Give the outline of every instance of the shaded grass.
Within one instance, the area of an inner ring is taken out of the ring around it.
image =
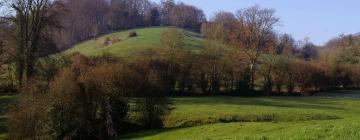
[[[11,104],[15,102],[16,98],[17,97],[12,94],[8,94],[0,93],[0,140],[5,139],[6,139],[7,125],[6,118],[6,114]]]
[[[0,140],[6,140],[6,135],[4,134],[0,134]]]
[[[222,123],[207,125],[198,126],[184,129],[179,129],[157,130],[150,131],[134,135],[127,139],[170,139],[175,140],[181,139],[203,140],[212,139],[249,140],[269,140],[267,139],[276,140],[344,140],[356,140],[360,138],[359,133],[360,127],[349,124],[342,124],[338,123],[334,124],[332,122],[326,121],[321,122],[315,121],[309,121],[298,123],[294,122],[284,123],[283,122],[277,123],[260,123],[256,122],[250,123],[232,123],[226,124]]]
[[[147,48],[160,46],[160,42],[162,33],[168,29],[167,27],[154,27],[150,28],[135,29],[119,32],[113,33],[99,37],[99,38],[89,40],[79,44],[68,50],[63,53],[67,54],[71,54],[76,52],[80,52],[82,54],[89,56],[99,56],[105,53],[113,55],[119,57],[126,57],[138,51],[143,50]],[[199,49],[202,43],[202,39],[200,34],[185,30],[179,29],[184,32],[185,42],[185,47],[195,50]],[[106,38],[113,38],[120,39],[121,41],[109,44],[108,46],[104,46],[103,43]],[[134,31],[137,31],[138,36],[131,38],[128,37],[129,33]]]
[[[346,92],[327,94],[331,96],[309,97],[260,97],[252,98],[230,97],[212,97],[190,98],[172,98],[173,104],[173,110],[165,120],[165,129],[157,130],[153,130],[132,134],[122,137],[122,139],[148,139],[152,140],[169,139],[175,140],[180,139],[226,139],[263,140],[272,139],[276,140],[280,139],[287,140],[316,140],[327,139],[331,140],[360,139],[360,102],[359,98],[348,98],[348,95],[353,96],[359,94],[358,90],[350,93]]]

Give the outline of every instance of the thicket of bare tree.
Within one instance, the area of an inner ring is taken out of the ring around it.
[[[126,132],[130,132],[127,129],[134,127],[139,129],[138,123],[142,129],[158,128],[162,127],[163,116],[168,112],[168,103],[164,91],[166,86],[162,86],[161,71],[152,67],[153,61],[143,62],[127,63],[114,59],[110,56],[105,56],[101,58],[88,58],[79,54],[75,54],[68,62],[63,64],[58,73],[52,75],[52,80],[48,81],[38,77],[25,86],[20,95],[20,101],[12,110],[10,114],[10,131],[9,135],[11,139],[107,139],[116,137]]]

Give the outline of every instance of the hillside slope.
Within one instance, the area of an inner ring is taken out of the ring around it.
[[[120,32],[113,33],[106,35],[90,40],[81,43],[66,51],[65,50],[65,54],[71,54],[77,52],[89,56],[98,56],[103,54],[108,53],[115,56],[124,57],[131,54],[131,52],[137,51],[142,49],[156,46],[160,46],[160,41],[162,33],[168,29],[167,27],[153,27],[151,28],[134,29]],[[184,33],[185,43],[185,47],[192,49],[196,49],[200,48],[202,41],[201,34],[181,29],[180,30]],[[135,30],[138,36],[134,37],[128,37],[130,32],[134,32]]]

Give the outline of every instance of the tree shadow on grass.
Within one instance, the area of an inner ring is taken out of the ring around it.
[[[332,104],[337,99],[329,99],[320,97],[254,97],[250,98],[238,97],[219,96],[217,97],[180,97],[172,98],[174,104],[178,104],[185,105],[183,104],[194,105],[207,105],[211,106],[216,105],[249,105],[258,106],[277,107],[290,108],[313,109],[340,110],[346,110],[346,108],[341,107],[341,104]],[[209,121],[209,123],[195,123],[201,120],[189,120],[189,122],[183,122],[188,123],[195,122],[194,125],[183,125],[178,127],[163,129],[144,131],[137,133],[130,134],[123,137],[123,139],[131,139],[142,138],[157,135],[162,133],[174,131],[179,129],[210,124],[222,123],[245,122],[254,122],[291,121],[295,121],[302,122],[300,121],[319,120],[317,121],[325,120],[342,119],[336,115],[328,114],[294,114],[295,116],[291,116],[291,114],[289,118],[279,118],[282,114],[271,113],[269,114],[261,114],[238,115],[229,116],[222,118],[217,118],[213,121]],[[296,118],[296,116],[300,116],[300,117]],[[247,118],[251,118],[248,121]]]
[[[3,95],[5,94],[0,94],[0,115],[4,115],[8,112],[11,105],[15,102],[16,98],[16,96],[14,95],[9,94]]]
[[[8,132],[7,131],[7,126],[6,117],[4,116],[0,116],[0,134]]]
[[[6,133],[7,131],[8,126],[7,123],[6,113],[9,111],[10,106],[14,103],[16,99],[16,95],[12,94],[0,94],[0,134]]]
[[[185,38],[185,46],[187,46],[193,48],[200,48],[202,47],[201,38],[202,38],[201,35],[194,33],[188,32],[190,31],[186,31],[184,32]]]
[[[236,97],[201,97],[197,98],[174,98],[174,101],[180,103],[180,104],[207,105],[245,105],[258,106],[275,107],[288,108],[311,109],[316,109],[337,110],[347,110],[346,108],[338,106],[333,104],[333,100],[325,99],[327,98],[301,97],[254,97],[250,98]]]
[[[163,133],[167,132],[174,131],[181,129],[184,129],[182,128],[178,127],[180,128],[169,128],[159,129],[151,130],[140,132],[135,133],[126,135],[122,137],[119,138],[122,139],[126,139],[124,140],[131,139],[135,139],[147,137],[152,136]]]

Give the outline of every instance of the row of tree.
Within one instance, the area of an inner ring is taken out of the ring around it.
[[[117,137],[124,133],[146,129],[157,128],[161,128],[164,116],[169,111],[168,102],[164,95],[164,89],[160,83],[165,83],[158,78],[160,72],[150,66],[151,62],[138,62],[130,64],[122,62],[109,56],[105,56],[100,58],[88,58],[79,54],[76,54],[69,58],[53,57],[53,59],[57,59],[56,67],[49,65],[42,67],[38,67],[38,71],[43,71],[30,80],[31,84],[24,85],[20,91],[19,99],[18,103],[14,106],[9,114],[9,137],[14,140],[31,139],[84,139],[88,140],[97,139],[104,140]],[[43,63],[52,64],[50,59]],[[52,74],[47,73],[53,70],[57,71]]]
[[[57,45],[64,49],[70,47],[74,44],[100,35],[116,31],[140,27],[157,26],[175,26],[183,28],[187,28],[199,31],[201,24],[207,20],[202,10],[194,6],[181,3],[177,3],[173,0],[163,0],[159,3],[155,3],[148,0],[66,0],[61,0],[38,2],[31,3],[30,1],[24,1],[13,0],[9,1],[0,1],[4,10],[13,9],[12,12],[6,12],[6,16],[12,16],[12,13],[24,12],[25,9],[20,6],[31,5],[35,7],[28,7],[36,10],[42,10],[41,13],[47,13],[46,10],[50,10],[56,13],[57,17],[49,16],[53,18],[57,18],[57,30],[52,31]],[[32,13],[23,13],[33,17]],[[42,9],[34,9],[37,6]]]
[[[192,94],[199,94],[212,95],[225,94],[250,96],[259,94],[264,95],[311,95],[319,91],[338,89],[343,88],[347,89],[352,88],[358,88],[359,75],[355,72],[360,70],[357,65],[341,64],[333,62],[329,63],[322,60],[316,47],[310,43],[305,43],[302,47],[298,47],[293,38],[287,34],[279,36],[274,36],[270,39],[265,40],[264,45],[253,50],[242,46],[220,43],[216,40],[207,38],[204,42],[200,51],[194,52],[183,47],[184,42],[182,32],[176,29],[171,29],[165,32],[161,44],[161,48],[153,48],[149,50],[144,50],[137,55],[133,55],[134,59],[138,61],[153,59],[158,63],[152,65],[162,72],[160,77],[164,80],[167,93],[171,95]],[[204,25],[202,29],[206,31],[209,25]],[[222,32],[220,31],[215,31],[211,33]],[[272,42],[269,46],[268,42]]]

